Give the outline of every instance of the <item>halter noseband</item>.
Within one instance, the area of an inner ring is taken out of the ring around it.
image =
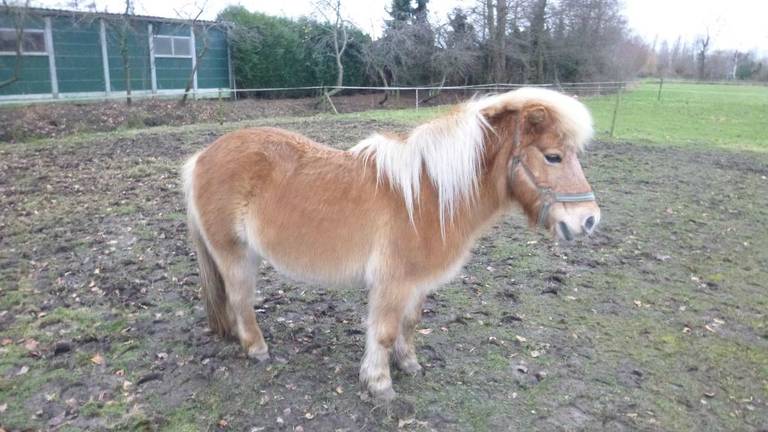
[[[538,216],[538,225],[545,226],[545,222],[552,204],[559,202],[582,202],[597,201],[593,192],[573,193],[558,193],[554,191],[549,187],[544,187],[539,184],[536,177],[526,164],[516,154],[511,161],[512,166],[510,170],[510,175],[520,166],[526,174],[531,182],[537,189],[540,198],[542,203]]]

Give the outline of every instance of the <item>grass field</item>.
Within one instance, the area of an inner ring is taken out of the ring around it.
[[[248,362],[237,345],[209,334],[199,295],[196,261],[188,246],[177,173],[181,160],[229,130],[250,126],[281,126],[344,149],[376,130],[407,131],[413,123],[434,116],[437,110],[380,111],[338,116],[268,117],[234,123],[169,126],[70,136],[0,146],[0,428],[7,430],[109,430],[228,431],[315,430],[524,431],[768,431],[768,229],[768,153],[747,151],[764,149],[757,126],[740,125],[741,133],[724,121],[722,134],[681,125],[674,141],[652,132],[631,139],[623,134],[642,133],[640,117],[628,115],[636,97],[640,107],[649,90],[643,86],[626,96],[621,117],[637,121],[634,129],[619,125],[617,142],[597,141],[581,159],[603,210],[603,222],[594,237],[571,246],[558,245],[544,234],[528,230],[520,216],[505,218],[479,243],[462,275],[429,297],[416,349],[426,372],[421,376],[393,375],[402,404],[389,412],[373,406],[358,386],[357,371],[365,340],[362,330],[365,296],[363,290],[307,285],[281,277],[269,265],[260,269],[258,316],[274,357],[267,365]],[[611,96],[587,102],[594,107],[598,129],[603,132]],[[737,93],[719,105],[734,107],[758,88],[725,87]],[[664,115],[647,121],[672,124]],[[691,105],[700,114],[708,104]],[[655,112],[648,100],[644,115]]]
[[[661,100],[658,100],[658,82],[643,82],[623,95],[617,117],[614,139],[632,142],[644,142],[668,145],[702,146],[745,150],[768,151],[768,86],[709,85],[674,82],[665,83],[662,88]],[[605,138],[609,133],[616,99],[613,95],[587,99],[587,104],[593,112],[599,137]]]
[[[632,86],[623,94],[619,108],[613,140],[665,145],[677,145],[741,150],[768,151],[768,86],[713,85],[673,82],[668,82],[663,85],[661,101],[657,100],[658,90],[658,81],[645,81]],[[426,120],[448,110],[447,106],[434,108],[382,111],[371,111],[345,115],[352,118],[384,120],[415,124]],[[616,95],[582,98],[593,113],[597,138],[608,141],[616,100]]]

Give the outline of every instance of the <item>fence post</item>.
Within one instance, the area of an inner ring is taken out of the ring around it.
[[[613,138],[614,136],[615,128],[617,117],[618,112],[621,100],[622,92],[624,84],[620,83],[618,88],[615,105],[613,112],[613,114],[610,132],[610,137]]]
[[[662,93],[662,88],[664,80],[664,79],[662,76],[660,79],[658,93],[657,97],[657,101],[660,101]]]
[[[418,112],[419,108],[419,88],[416,88],[415,91],[415,99],[416,109]]]

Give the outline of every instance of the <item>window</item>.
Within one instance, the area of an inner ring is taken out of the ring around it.
[[[190,45],[190,38],[173,38],[173,45],[174,55],[179,56],[191,56]]]
[[[44,31],[36,29],[24,29],[22,34],[21,49],[22,54],[35,55],[47,54],[45,43]],[[0,31],[0,53],[7,54],[15,54],[17,46],[17,29],[3,28]]]
[[[158,57],[191,57],[191,37],[169,36],[154,36],[154,54]]]
[[[172,42],[172,38],[164,37],[154,37],[154,48],[156,56],[173,56]]]

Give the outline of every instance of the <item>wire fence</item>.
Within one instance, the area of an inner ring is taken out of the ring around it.
[[[294,98],[323,98],[326,93],[333,93],[333,99],[361,95],[381,95],[380,106],[393,105],[399,107],[411,106],[417,108],[426,105],[452,104],[480,95],[504,92],[523,87],[537,87],[550,88],[576,96],[594,96],[614,93],[627,85],[627,82],[609,82],[522,84],[497,83],[457,86],[342,86],[312,86],[260,88],[206,89],[190,90],[189,97],[195,99],[239,99],[248,98],[271,99]],[[119,101],[129,98],[125,92],[114,91],[109,93],[75,93],[71,94],[61,93],[58,98],[52,98],[48,95],[25,95],[19,98],[1,97],[0,104]],[[162,90],[155,93],[143,91],[133,91],[130,96],[131,100],[179,98],[183,95],[183,90]]]
[[[331,112],[346,113],[406,109],[424,111],[414,118],[425,119],[445,111],[444,107],[487,95],[497,94],[523,87],[549,88],[583,99],[592,112],[599,135],[617,138],[628,138],[662,133],[663,127],[665,136],[684,136],[695,122],[697,131],[710,127],[705,119],[714,119],[718,127],[746,123],[740,117],[755,118],[750,123],[758,125],[768,103],[768,87],[727,85],[665,79],[618,81],[529,84],[495,83],[461,86],[345,86],[339,87],[323,86],[225,89],[199,89],[184,107],[177,106],[182,92],[161,91],[155,94],[136,92],[132,96],[135,102],[132,106],[125,105],[125,94],[118,93],[61,97],[60,102],[109,102],[103,106],[87,107],[80,110],[66,105],[43,107],[34,115],[49,116],[56,123],[58,115],[68,115],[70,109],[85,116],[95,112],[109,112],[120,124],[153,126],[163,124],[178,125],[200,122],[224,122],[273,117],[298,117]],[[12,121],[25,117],[14,113],[15,109],[4,110],[0,111],[0,139],[15,127]],[[726,104],[738,108],[740,118],[732,122],[724,115],[711,113]],[[30,102],[17,102],[19,108],[24,109]],[[712,136],[719,134],[720,130],[708,132]],[[406,117],[413,113],[403,112]]]
[[[627,82],[610,82],[555,83],[537,84],[525,84],[495,83],[459,86],[319,86],[272,88],[256,88],[234,89],[233,94],[235,98],[249,97],[268,98],[322,96],[327,93],[334,93],[334,97],[354,95],[373,95],[378,94],[383,96],[381,105],[385,104],[391,97],[398,101],[410,101],[413,108],[429,104],[433,105],[458,102],[480,95],[504,92],[524,87],[531,87],[552,88],[571,95],[580,96],[594,96],[614,93],[627,86]]]
[[[616,94],[624,90],[631,83],[616,81],[610,82],[523,84],[496,83],[460,86],[391,86],[387,87],[365,86],[343,86],[339,87],[315,86],[284,88],[250,88],[233,90],[232,95],[233,99],[298,99],[305,98],[314,101],[315,108],[322,111],[345,112],[380,109],[414,108],[418,110],[422,108],[456,104],[481,96],[500,93],[526,87],[551,88],[576,97],[589,97]]]
[[[373,110],[402,109],[419,109],[458,104],[473,98],[510,91],[524,87],[550,88],[580,98],[611,95],[616,95],[616,103],[611,124],[611,136],[614,131],[622,94],[626,88],[633,86],[633,82],[616,81],[530,84],[514,83],[494,83],[459,86],[430,85],[426,86],[320,86],[220,89],[200,89],[189,92],[190,104],[200,99],[214,99],[225,105],[229,101],[249,100],[267,106],[266,112],[270,113],[270,107],[278,114],[287,104],[293,108],[300,107],[297,111],[301,113],[324,112],[346,113]],[[112,92],[108,94],[61,94],[58,99],[41,98],[10,102],[26,107],[30,102],[49,103],[61,103],[72,102],[79,103],[118,102],[127,100],[125,92]],[[157,100],[181,100],[183,90],[162,90],[155,93],[144,91],[131,92],[131,100],[135,102]]]

